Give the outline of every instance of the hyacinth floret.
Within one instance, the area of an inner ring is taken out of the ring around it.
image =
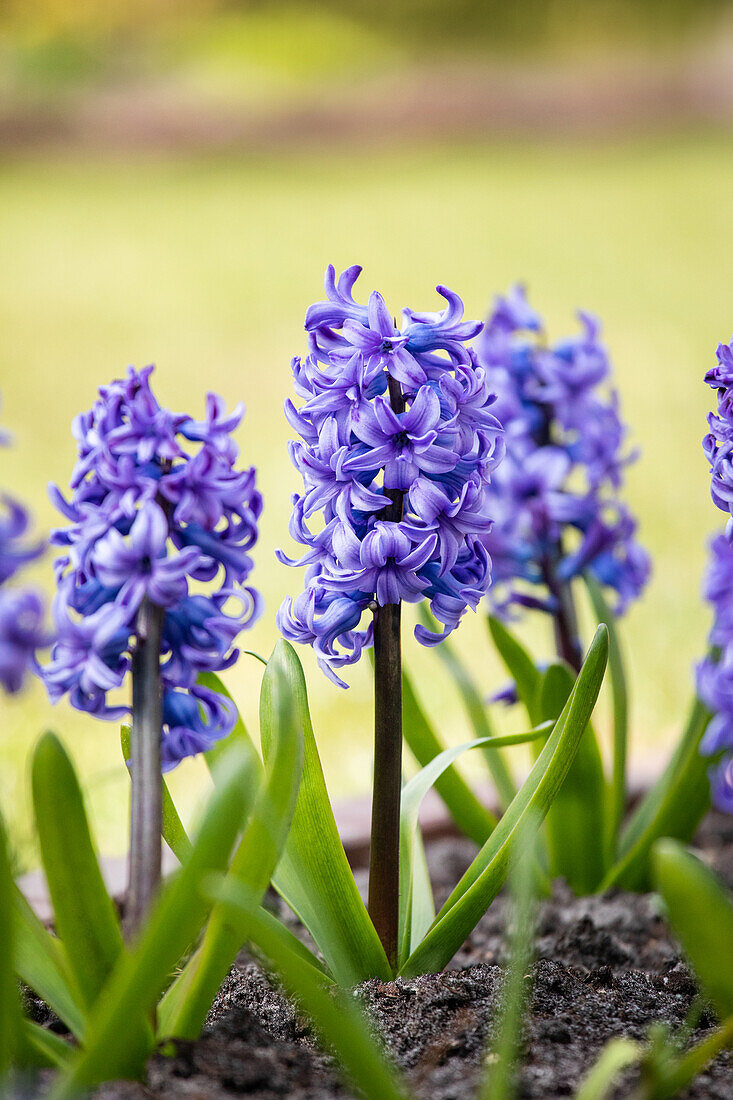
[[[163,690],[162,762],[167,770],[185,757],[204,751],[232,730],[237,715],[229,701],[195,682],[199,673],[222,671],[237,659],[236,638],[261,612],[259,593],[246,583],[254,566],[249,552],[256,542],[262,504],[253,469],[237,470],[238,447],[231,435],[244,415],[240,404],[229,414],[221,397],[209,393],[203,420],[161,408],[151,388],[152,365],[138,371],[130,367],[126,378],[102,387],[92,409],[75,417],[72,429],[79,450],[71,479],[71,497],[67,500],[56,486],[50,486],[51,497],[69,522],[52,533],[50,541],[66,550],[55,562],[57,590],[52,609],[58,636],[42,674],[52,702],[66,695],[73,706],[107,720],[123,717],[130,707],[109,700],[109,693],[123,686],[136,642],[136,619],[144,599],[164,610],[161,670]]]
[[[626,468],[637,456],[626,448],[627,430],[620,420],[618,394],[608,386],[611,365],[600,335],[600,325],[592,315],[579,311],[580,334],[548,345],[543,320],[529,304],[523,287],[517,284],[506,296],[498,296],[476,347],[477,362],[485,368],[488,385],[498,394],[494,410],[506,431],[506,456],[489,487],[490,507],[496,522],[482,539],[493,560],[495,583],[490,594],[496,612],[507,617],[523,606],[554,613],[557,607],[556,587],[587,570],[615,596],[615,613],[621,615],[642,592],[650,572],[649,556],[636,540],[636,522],[619,495]]]
[[[9,496],[3,494],[0,498],[0,685],[8,694],[16,694],[23,686],[27,671],[36,668],[36,652],[49,642],[44,625],[45,610],[41,596],[34,590],[7,584],[28,564],[43,552],[43,543],[28,543],[30,520],[27,510],[21,503]],[[11,440],[5,432],[0,432],[0,446],[7,446]]]
[[[701,742],[701,753],[719,758],[710,771],[713,799],[718,808],[733,813],[733,525],[731,504],[733,500],[733,471],[731,467],[731,446],[733,442],[733,338],[730,344],[720,344],[717,349],[717,364],[705,374],[705,382],[717,391],[717,409],[708,415],[709,431],[703,441],[703,449],[710,464],[712,500],[728,517],[725,533],[718,534],[711,541],[709,562],[704,584],[704,594],[713,609],[713,624],[709,635],[710,651],[697,668],[698,693],[714,715]]]
[[[491,559],[479,538],[492,528],[487,488],[504,446],[486,370],[477,364],[467,344],[481,329],[481,322],[464,320],[461,298],[444,286],[436,287],[447,307],[434,313],[403,309],[399,328],[378,291],[372,292],[366,305],[355,301],[353,290],[361,268],[353,266],[337,277],[331,265],[325,277],[326,298],[307,309],[305,324],[309,350],[307,356],[291,361],[295,391],[302,404],[286,401],[285,415],[300,438],[289,445],[290,458],[303,479],[303,491],[293,496],[289,532],[307,551],[295,562],[279,550],[278,557],[285,564],[306,567],[304,592],[284,602],[277,615],[279,629],[287,639],[312,646],[325,673],[338,685],[345,686],[335,670],[359,660],[362,650],[372,644],[373,623],[362,624],[363,613],[378,606],[426,599],[443,628],[439,634],[417,625],[415,635],[423,645],[436,645],[456,627],[468,607],[475,608],[491,584]]]

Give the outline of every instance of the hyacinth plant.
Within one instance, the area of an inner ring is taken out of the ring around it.
[[[494,581],[488,593],[490,635],[512,679],[510,686],[492,695],[490,702],[522,703],[534,725],[556,715],[567,697],[579,666],[578,581],[584,581],[595,618],[609,627],[613,738],[612,771],[607,779],[596,734],[588,727],[567,782],[547,817],[546,834],[549,869],[553,876],[564,876],[579,894],[618,884],[634,888],[649,887],[649,857],[654,839],[665,834],[689,840],[709,804],[707,785],[697,749],[710,716],[704,704],[694,699],[689,720],[664,772],[626,823],[627,791],[628,690],[616,622],[643,591],[650,572],[649,556],[636,539],[636,522],[622,498],[624,471],[637,455],[628,445],[617,393],[610,384],[611,364],[595,318],[580,312],[580,334],[549,344],[542,320],[519,286],[497,299],[472,352],[473,361],[484,370],[488,385],[498,395],[492,409],[503,424],[506,453],[487,488],[487,506],[496,522],[481,539],[491,556]],[[481,840],[481,806],[457,773],[444,777],[441,792],[458,825],[474,839]],[[528,610],[545,616],[552,623],[555,657],[547,664],[537,663],[509,626]],[[446,647],[440,655],[458,682],[477,734],[491,733],[491,723],[479,691],[457,656]],[[410,744],[421,762],[442,746],[432,730],[419,729]],[[505,801],[513,792],[497,782],[498,797]]]
[[[292,366],[299,406],[286,402],[286,417],[301,439],[290,446],[290,457],[303,479],[303,492],[294,496],[290,532],[307,550],[296,562],[280,553],[283,563],[307,568],[303,593],[283,603],[276,620],[286,640],[311,645],[326,676],[345,687],[337,672],[358,660],[365,648],[374,648],[375,740],[369,887],[369,912],[393,971],[399,968],[402,954],[400,919],[400,795],[403,728],[403,681],[400,622],[402,602],[429,604],[434,630],[419,623],[414,634],[422,645],[437,646],[456,628],[468,607],[475,609],[491,588],[491,561],[483,540],[491,530],[490,484],[503,450],[502,428],[493,411],[495,398],[485,370],[466,346],[482,327],[480,322],[464,320],[462,300],[444,286],[436,288],[447,304],[441,312],[404,311],[400,329],[376,290],[363,305],[352,294],[360,267],[349,268],[337,278],[332,266],[326,274],[326,299],[308,308],[305,322],[309,350],[305,360],[295,357]],[[433,782],[449,764],[443,753]],[[409,688],[408,708],[412,716],[417,706]],[[488,751],[495,752],[500,742],[494,738]]]
[[[241,630],[252,623],[261,609],[258,593],[248,583],[262,502],[255,486],[255,469],[237,469],[238,448],[231,435],[244,414],[241,406],[228,415],[221,398],[209,393],[203,421],[162,408],[151,390],[151,366],[101,388],[92,409],[77,416],[72,427],[78,450],[68,501],[54,485],[50,495],[69,523],[52,533],[51,542],[65,549],[56,562],[57,592],[52,606],[57,638],[42,676],[53,703],[66,696],[74,707],[102,719],[117,720],[130,712],[127,702],[110,696],[130,675],[132,690],[130,878],[126,912],[131,932],[138,928],[159,886],[161,859],[161,771],[175,767],[183,758],[203,752],[232,732],[237,714],[228,698],[197,680],[199,676],[229,668],[239,653],[233,644]]]

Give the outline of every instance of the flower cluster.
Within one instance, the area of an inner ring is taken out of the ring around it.
[[[305,589],[295,600],[287,599],[278,612],[278,626],[287,639],[312,645],[324,672],[340,685],[335,669],[356,661],[372,640],[373,622],[360,629],[362,614],[371,607],[426,599],[444,629],[439,635],[418,626],[414,632],[421,644],[436,644],[456,627],[467,607],[476,608],[491,583],[490,558],[480,538],[491,529],[488,482],[502,452],[501,426],[493,413],[493,397],[485,369],[478,367],[465,344],[482,328],[480,322],[464,320],[462,300],[443,286],[436,288],[447,304],[442,312],[426,313],[403,309],[403,326],[398,328],[378,291],[371,294],[367,306],[354,301],[352,290],[361,269],[355,265],[336,278],[333,266],[326,273],[326,299],[311,306],[306,314],[309,354],[292,362],[296,393],[304,402],[299,408],[286,401],[285,416],[303,440],[290,443],[291,460],[302,476],[305,490],[294,496],[289,533],[308,550],[297,562],[278,554],[287,565],[307,566]],[[321,516],[317,530],[310,523],[315,515]]]
[[[136,616],[144,599],[165,609],[161,663],[163,690],[162,762],[167,770],[184,758],[205,750],[232,730],[236,715],[227,699],[196,683],[199,672],[227,669],[239,655],[233,644],[241,629],[251,624],[261,608],[259,594],[245,584],[253,565],[249,552],[256,541],[262,502],[255,486],[255,470],[237,470],[238,448],[231,435],[243,416],[242,405],[228,415],[222,399],[209,393],[202,422],[160,407],[150,387],[151,366],[102,388],[92,409],[76,417],[72,429],[79,448],[68,502],[53,485],[51,497],[70,523],[52,533],[51,541],[67,550],[56,562],[57,593],[52,607],[58,636],[43,675],[52,702],[67,694],[73,706],[102,718],[116,719],[130,708],[110,703],[107,693],[122,686],[136,641]]]
[[[490,507],[496,523],[483,540],[492,558],[495,584],[490,595],[498,613],[507,614],[515,607],[527,606],[553,613],[557,607],[556,587],[588,569],[603,586],[616,592],[616,613],[621,615],[642,590],[651,571],[648,555],[635,539],[636,522],[619,497],[625,468],[637,456],[624,450],[626,430],[620,419],[617,393],[605,387],[611,368],[596,319],[580,311],[581,334],[547,345],[542,320],[527,301],[521,285],[497,299],[476,349],[477,360],[485,368],[488,385],[498,394],[494,412],[506,428],[506,457],[490,484]]]
[[[41,598],[36,591],[8,586],[7,582],[26,564],[39,556],[44,548],[42,544],[29,545],[25,542],[30,523],[28,513],[20,503],[7,496],[3,496],[0,518],[0,685],[11,695],[20,691],[27,671],[36,664],[36,650],[49,644],[44,627],[44,606]],[[5,434],[0,434],[0,446],[10,442]]]
[[[731,460],[733,449],[733,339],[729,345],[719,344],[717,351],[717,363],[705,376],[705,382],[717,391],[717,411],[708,414],[709,433],[704,437],[703,448],[710,464],[712,497],[716,505],[729,516],[726,532],[715,537],[710,546],[710,561],[705,581],[704,592],[714,611],[714,621],[709,637],[711,651],[697,668],[698,692],[714,715],[700,745],[703,755],[723,755],[710,771],[714,802],[722,809],[733,813],[733,519],[733,467]]]

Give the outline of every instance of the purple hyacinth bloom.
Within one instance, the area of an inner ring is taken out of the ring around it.
[[[501,429],[484,369],[477,363],[466,343],[481,330],[481,322],[463,319],[463,304],[457,295],[441,285],[437,289],[447,306],[436,312],[402,311],[403,327],[399,330],[381,295],[373,291],[366,306],[354,301],[353,290],[360,268],[352,267],[337,278],[331,266],[326,273],[326,300],[309,307],[306,316],[309,356],[293,360],[293,374],[300,407],[286,401],[285,415],[301,440],[290,444],[290,457],[303,479],[303,492],[294,496],[289,534],[307,550],[297,562],[278,551],[282,563],[307,567],[304,592],[281,605],[276,621],[287,639],[312,646],[326,675],[344,687],[335,670],[354,662],[372,641],[373,623],[362,627],[362,615],[371,608],[426,599],[443,628],[437,635],[418,625],[415,634],[424,645],[436,644],[456,627],[468,607],[475,608],[491,585],[491,559],[477,536],[492,528],[487,488],[502,453]],[[321,518],[311,530],[311,520],[316,514]]]
[[[710,651],[697,668],[698,694],[713,715],[701,742],[700,751],[705,755],[719,758],[711,765],[710,776],[713,801],[722,810],[733,813],[733,520],[731,516],[731,502],[733,498],[733,474],[731,470],[731,442],[733,438],[733,341],[728,345],[720,344],[717,349],[717,365],[705,374],[705,382],[717,391],[717,410],[708,416],[710,431],[703,440],[703,448],[710,465],[712,497],[715,503],[728,517],[725,533],[718,534],[710,542],[710,556],[704,584],[704,594],[713,609],[713,622],[709,635]]]
[[[586,571],[616,597],[614,611],[622,615],[643,590],[650,573],[649,556],[635,539],[636,523],[619,496],[625,469],[637,454],[625,449],[627,431],[620,419],[617,393],[607,385],[611,367],[596,318],[580,312],[581,334],[550,345],[545,341],[543,321],[527,302],[523,287],[515,287],[504,297],[497,298],[476,348],[477,361],[485,370],[486,382],[498,395],[493,409],[505,428],[506,457],[492,479],[487,502],[495,521],[491,531],[481,537],[492,557],[495,579],[490,595],[496,613],[509,615],[528,605],[555,614],[558,605],[554,585],[567,582]]]
[[[8,584],[27,564],[37,558],[44,551],[43,543],[28,544],[26,540],[30,525],[29,515],[24,507],[11,497],[4,495],[0,497],[0,685],[8,694],[16,694],[23,686],[27,672],[37,668],[36,655],[38,650],[47,646],[49,641],[44,623],[44,604],[39,594],[31,590],[18,588]],[[11,437],[0,431],[0,446],[7,446]]]
[[[235,721],[232,706],[195,682],[199,673],[222,671],[237,659],[236,636],[256,619],[261,609],[260,595],[246,583],[254,565],[249,553],[256,541],[262,504],[253,469],[237,469],[238,448],[232,436],[244,413],[241,404],[229,414],[221,397],[209,393],[202,421],[161,408],[150,386],[152,366],[101,388],[93,409],[76,417],[72,428],[79,449],[68,502],[54,486],[51,496],[69,523],[54,533],[51,540],[66,549],[55,565],[58,589],[53,606],[58,638],[42,674],[52,702],[66,695],[73,706],[102,718],[118,718],[130,708],[109,698],[125,681],[137,641],[137,616],[144,600],[164,610],[161,662],[164,720],[161,732],[163,765],[168,769],[188,755],[203,751],[230,732]]]

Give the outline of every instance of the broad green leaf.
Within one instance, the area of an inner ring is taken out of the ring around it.
[[[448,809],[452,818],[459,830],[480,846],[487,838],[498,820],[479,800],[456,768],[451,764],[435,782],[435,788]],[[426,766],[445,749],[425,715],[407,673],[403,671],[403,735],[408,746],[420,765]]]
[[[361,898],[340,839],[327,792],[310,719],[304,673],[293,647],[281,639],[267,665],[281,670],[293,693],[298,723],[304,734],[304,762],[303,777],[290,832],[279,864],[272,880],[275,887],[312,935],[337,983],[348,988],[371,977],[389,980],[391,972],[384,950]],[[267,738],[269,723],[266,711],[263,715],[263,754],[267,762],[273,750]]]
[[[605,823],[606,785],[601,756],[593,726],[589,721],[574,759],[563,784],[547,814],[546,829],[551,877],[564,877],[573,891],[579,895],[588,894],[596,888],[603,877],[605,869]],[[574,677],[568,666],[555,662],[542,674],[539,687],[539,710],[543,718],[556,720],[567,702],[574,684]]]
[[[488,616],[489,630],[495,646],[516,686],[519,698],[527,711],[531,723],[535,725],[542,721],[537,704],[537,690],[540,674],[527,650],[499,619],[494,616]]]
[[[21,1046],[22,1013],[15,969],[14,927],[12,904],[13,878],[7,848],[5,825],[0,816],[0,1087],[18,1058]]]
[[[524,823],[518,838],[509,873],[509,883],[512,900],[511,929],[509,936],[509,963],[502,984],[499,1016],[490,1058],[479,1089],[479,1100],[511,1100],[514,1094],[514,1078],[519,1061],[522,1026],[530,989],[529,972],[532,962],[536,914],[534,902],[535,873],[533,863],[534,839],[538,826],[529,817]]]
[[[488,716],[485,704],[470,674],[456,654],[450,642],[446,640],[436,647],[435,651],[438,658],[446,668],[458,690],[472,726],[476,738],[492,737],[495,733]],[[493,749],[484,753],[485,760],[494,782],[501,805],[506,808],[516,793],[516,786],[502,754]],[[430,630],[438,631],[439,627],[423,601],[418,607],[418,613],[424,625]]]
[[[617,886],[634,890],[648,890],[650,882],[649,857],[652,845],[659,837],[668,836],[683,842],[690,842],[710,805],[710,789],[708,775],[710,761],[700,754],[699,745],[711,716],[704,704],[696,699],[693,704],[687,725],[664,771],[644,797],[621,834],[618,861],[609,871],[599,889],[604,890]]]
[[[303,736],[297,722],[289,687],[278,667],[274,666],[266,671],[263,683],[263,720],[269,723],[268,733],[263,736],[273,748],[251,817],[230,865],[229,877],[241,882],[259,904],[281,855],[294,810],[302,772],[303,752]],[[223,906],[217,906],[211,913],[201,945],[165,997],[159,1013],[159,1035],[195,1039],[200,1032],[215,996],[242,944],[238,931],[228,920]]]
[[[13,890],[14,934],[15,965],[19,977],[36,992],[65,1024],[78,1040],[82,1040],[86,1027],[85,1013],[81,1003],[81,994],[70,971],[68,961],[57,939],[42,924],[16,885]]]
[[[643,1056],[644,1048],[640,1043],[624,1037],[611,1040],[603,1049],[598,1059],[583,1080],[574,1100],[606,1100],[620,1072],[639,1061]]]
[[[548,723],[532,731],[498,737],[481,738],[444,750],[414,776],[402,789],[400,809],[400,930],[401,958],[404,962],[409,952],[412,940],[411,933],[415,916],[415,908],[413,896],[413,871],[415,860],[419,813],[424,797],[444,772],[465,752],[478,748],[498,749],[526,743],[543,737],[551,731],[554,723]],[[433,909],[426,927],[421,930],[426,932],[435,914]]]
[[[54,734],[45,733],[37,744],[32,761],[32,785],[35,816],[45,874],[54,910],[56,929],[86,1005],[91,1008],[124,948],[118,914],[105,886],[90,833],[81,791],[73,766],[62,744]]]
[[[53,1032],[25,1018],[22,1029],[23,1041],[23,1064],[29,1066],[46,1067],[60,1069],[65,1068],[76,1049],[69,1042]]]
[[[225,880],[211,886],[214,896],[240,914],[240,919],[248,924],[248,939],[256,946],[279,976],[288,993],[297,1000],[305,1013],[311,1018],[322,1041],[335,1050],[339,1062],[364,1096],[380,1100],[407,1100],[409,1094],[372,1035],[370,1028],[350,993],[335,988],[295,952],[291,951],[262,918],[262,909],[258,910],[246,889],[235,881]]]
[[[258,753],[242,719],[241,714],[237,707],[237,720],[234,728],[228,737],[218,742],[209,750],[203,754],[210,771],[214,774],[217,761],[224,755],[232,744],[238,744],[247,755],[251,757],[251,765],[256,772],[261,775],[262,766]],[[197,679],[198,683],[234,702],[233,698],[221,680],[219,676],[212,672],[199,673]]]
[[[723,885],[704,864],[675,840],[663,839],[655,844],[652,856],[654,885],[663,898],[672,927],[702,986],[721,1020],[733,1015],[733,902]]]
[[[183,825],[165,780],[161,778],[162,788],[162,836],[168,846],[173,852],[179,862],[183,863],[190,854],[191,845],[190,840]],[[120,731],[120,735],[123,757],[126,761],[130,758],[131,750],[131,727],[122,724]]]
[[[628,693],[622,652],[614,615],[607,604],[600,583],[589,573],[585,573],[584,578],[597,621],[605,623],[609,631],[609,676],[613,709],[613,758],[610,805],[606,829],[608,858],[612,861],[616,858],[619,832],[626,813],[627,798],[626,785],[626,773],[628,730]]]
[[[489,839],[438,914],[432,928],[399,972],[408,978],[422,973],[439,971],[449,962],[501,889],[518,829],[530,817],[538,823],[542,820],[566,777],[595,704],[605,669],[608,650],[608,633],[605,626],[599,626],[569,700],[530,773]]]
[[[209,873],[222,873],[226,869],[235,840],[243,822],[243,802],[251,804],[251,796],[245,793],[258,782],[248,757],[234,745],[220,763],[222,771],[187,860],[165,885],[132,949],[121,956],[90,1021],[85,1046],[74,1058],[68,1070],[59,1077],[51,1093],[52,1100],[72,1100],[102,1081],[140,1075],[153,1044],[152,1034],[144,1043],[135,1022],[151,1014],[175,967],[199,933],[209,905],[200,892],[200,882]]]

